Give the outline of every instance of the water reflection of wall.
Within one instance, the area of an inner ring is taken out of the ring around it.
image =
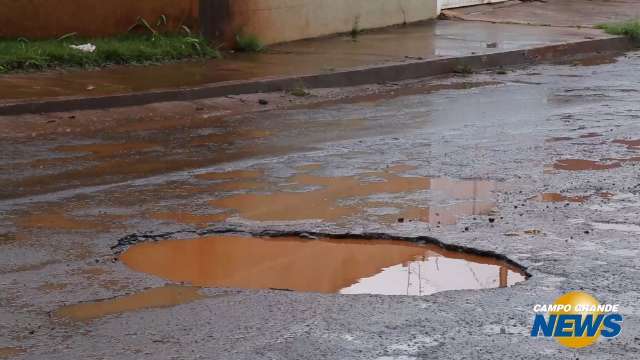
[[[433,193],[434,199],[446,199],[447,205],[438,206],[438,205],[428,207],[422,220],[433,225],[453,225],[462,217],[476,215],[486,215],[495,207],[495,203],[492,199],[496,186],[495,182],[483,180],[459,180],[447,178],[432,178],[430,182],[430,189]]]
[[[452,259],[433,253],[428,253],[424,259],[396,265],[386,268],[374,276],[362,279],[357,283],[341,290],[340,293],[349,294],[371,293],[393,295],[427,295],[443,291],[452,290],[493,288],[510,286],[525,279],[524,275],[513,271],[502,265],[486,264],[468,261],[463,259]]]

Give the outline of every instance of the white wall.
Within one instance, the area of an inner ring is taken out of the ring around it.
[[[350,31],[357,19],[359,29],[368,29],[435,18],[437,14],[437,0],[238,0],[230,2],[232,32],[241,29],[246,32],[256,34],[267,44],[321,36],[330,34]]]

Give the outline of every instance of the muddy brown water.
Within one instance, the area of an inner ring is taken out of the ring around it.
[[[576,196],[571,196],[563,195],[559,193],[542,193],[533,198],[537,201],[544,202],[567,202],[582,203],[588,200],[589,196],[580,195]]]
[[[275,238],[227,235],[223,236],[210,236],[186,240],[170,240],[134,245],[122,254],[121,259],[132,270],[157,276],[173,282],[185,282],[195,286],[261,289],[283,289],[309,292],[355,294],[411,295],[426,295],[448,290],[496,288],[509,286],[525,280],[526,276],[521,270],[503,261],[490,257],[463,252],[449,251],[435,245],[426,245],[404,241],[375,239],[335,239],[321,238],[312,240],[295,237],[283,237]]]
[[[339,221],[352,216],[362,215],[365,211],[377,208],[394,208],[398,212],[381,216],[371,215],[385,222],[395,222],[399,220],[416,221],[446,225],[455,224],[462,216],[488,214],[496,205],[491,199],[496,186],[495,182],[480,180],[462,180],[398,175],[397,173],[411,170],[406,166],[394,166],[385,171],[364,173],[356,176],[326,177],[303,174],[296,175],[288,180],[290,187],[281,191],[236,194],[209,201],[209,204],[218,209],[227,211],[228,216],[235,214],[245,219],[257,221],[286,221],[309,220]],[[361,199],[378,194],[396,194],[421,191],[432,190],[450,199],[455,199],[456,203],[440,206],[410,206],[394,204],[387,201],[365,201],[345,203],[346,200],[357,198]],[[224,173],[200,175],[200,178],[225,179]],[[252,183],[254,189],[264,184]],[[225,217],[221,214],[218,219]],[[249,176],[256,174],[242,174]]]
[[[580,195],[565,195],[558,193],[541,193],[531,199],[541,202],[561,202],[582,203],[586,202],[594,196],[596,196],[602,199],[608,199],[615,195],[609,192],[599,192],[594,194]]]
[[[629,140],[617,139],[619,140],[614,140],[612,143],[625,145],[630,150],[640,150],[640,139],[636,140]]]
[[[54,316],[60,318],[68,318],[77,321],[87,321],[110,315],[140,310],[145,309],[170,307],[195,301],[206,298],[199,293],[199,288],[195,287],[171,285],[149,289],[135,294],[109,299],[91,302],[76,304],[63,307],[54,312]]]
[[[26,351],[25,350],[21,348],[11,347],[0,347],[0,359],[9,359],[22,354]]]
[[[557,161],[553,164],[553,168],[557,170],[578,171],[597,171],[618,168],[622,166],[620,162],[615,162],[603,163],[598,161],[579,159],[563,159]]]
[[[125,153],[141,151],[161,147],[157,144],[149,143],[98,143],[94,144],[74,145],[65,145],[54,148],[53,150],[58,152],[73,153],[90,153],[96,156],[103,157],[111,156]]]

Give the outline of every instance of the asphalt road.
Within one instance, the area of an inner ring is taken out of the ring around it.
[[[640,160],[640,52],[616,58],[600,57],[582,63],[538,66],[507,71],[338,90],[315,90],[302,99],[288,94],[269,94],[187,103],[162,104],[132,109],[0,118],[0,354],[23,359],[479,359],[513,358],[584,359],[633,359],[640,350],[639,266]],[[334,233],[374,232],[402,236],[430,236],[442,242],[497,253],[526,268],[532,277],[511,287],[439,292],[426,296],[356,295],[206,287],[201,289],[165,287],[167,280],[130,269],[119,256],[126,248],[111,249],[124,235],[171,233],[174,239],[194,238],[194,232],[212,228],[245,231],[277,230]],[[586,290],[602,302],[619,303],[625,318],[621,336],[581,350],[566,349],[553,340],[529,337],[535,303],[548,303],[569,290]],[[79,320],[67,306],[86,302],[90,316]],[[96,300],[111,299],[120,306],[109,307]],[[259,106],[258,97],[270,102]]]

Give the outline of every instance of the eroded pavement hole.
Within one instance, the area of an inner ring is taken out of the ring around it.
[[[120,255],[120,260],[132,270],[160,277],[172,282],[183,282],[194,286],[257,289],[273,289],[310,292],[350,294],[426,295],[449,290],[480,289],[507,287],[526,280],[529,275],[524,268],[503,256],[497,254],[447,245],[429,237],[397,238],[382,234],[350,235],[291,233],[264,233],[251,235],[234,232],[211,233],[192,239],[171,239],[137,242],[130,236],[121,241],[121,245],[131,244]]]

